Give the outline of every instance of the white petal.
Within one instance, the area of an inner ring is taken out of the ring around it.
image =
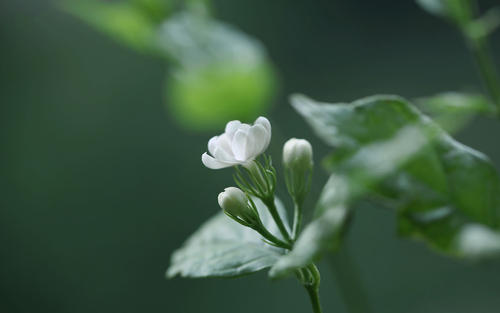
[[[241,161],[246,161],[246,157],[248,146],[248,135],[245,131],[241,130],[238,130],[234,135],[232,142],[232,150],[236,160]]]
[[[234,135],[239,128],[242,123],[240,121],[236,120],[226,123],[225,132],[230,139],[232,139]]]
[[[263,147],[262,151],[265,151],[267,148],[270,142],[272,133],[271,129],[271,125],[268,119],[264,117],[260,116],[262,117],[257,118],[254,124],[255,125],[261,125],[266,129],[267,133],[264,147]]]
[[[264,143],[264,145],[261,150],[261,152],[264,152],[268,147],[270,143],[271,139],[271,134],[270,132],[266,132]]]
[[[268,133],[266,129],[262,125],[258,124],[257,124],[253,126],[252,126],[249,132],[249,137],[251,140],[253,144],[253,151],[249,154],[253,157],[255,157],[262,153],[267,148],[268,140]]]
[[[213,157],[217,160],[223,162],[236,162],[235,158],[232,152],[233,151],[228,151],[219,146],[220,147],[216,147],[214,153],[213,152]]]
[[[257,147],[257,143],[255,140],[255,136],[251,134],[251,129],[247,135],[247,146],[244,160],[246,161],[254,159],[258,154]]]
[[[234,156],[231,145],[231,140],[227,134],[225,133],[220,136],[219,137],[217,143],[217,148],[223,150],[224,152],[224,154],[228,155],[228,159],[230,159],[234,160]]]
[[[249,124],[243,123],[240,125],[239,126],[238,130],[241,131],[246,132],[244,133],[248,133],[249,129],[250,131],[251,126]]]
[[[268,119],[264,117],[260,116],[262,117],[258,117],[254,123],[254,125],[260,124],[260,125],[264,126],[264,127],[268,132],[270,136],[271,134],[271,125]]]
[[[219,169],[229,167],[235,164],[224,162],[217,160],[206,153],[205,152],[202,156],[202,162],[207,168],[214,169]]]
[[[210,154],[214,155],[215,151],[216,148],[218,144],[218,140],[219,136],[213,136],[208,142],[208,150],[210,153]]]

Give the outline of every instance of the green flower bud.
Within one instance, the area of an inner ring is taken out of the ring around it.
[[[297,202],[301,202],[309,190],[311,176],[313,165],[313,156],[312,147],[308,140],[292,138],[285,143],[283,150],[283,164],[285,168],[285,176],[288,190]]]
[[[227,215],[243,225],[251,227],[255,225],[258,220],[258,215],[256,210],[250,203],[248,198],[244,192],[238,188],[234,187],[228,187],[218,195],[218,201],[219,205],[224,211]]]

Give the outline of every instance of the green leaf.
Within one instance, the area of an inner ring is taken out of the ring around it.
[[[269,106],[276,82],[273,69],[263,47],[259,42],[227,24],[212,19],[187,12],[182,12],[173,16],[161,26],[158,38],[159,45],[177,66],[170,71],[167,82],[167,96],[169,108],[180,124],[188,128],[198,130],[217,129],[223,126],[227,121],[236,119],[250,121],[262,114]]]
[[[500,184],[497,172],[486,156],[455,141],[432,121],[404,99],[393,96],[377,96],[365,98],[349,104],[326,104],[316,102],[303,96],[293,96],[292,103],[321,139],[336,149],[334,155],[327,160],[327,166],[334,174],[326,186],[317,209],[317,218],[304,230],[291,253],[280,260],[273,268],[271,275],[285,274],[295,267],[304,265],[311,261],[323,251],[337,246],[349,218],[338,218],[341,211],[349,212],[348,208],[359,198],[368,196],[394,208],[398,217],[398,228],[400,235],[423,240],[436,250],[449,255],[464,257],[483,257],[498,253],[500,216]],[[325,196],[329,203],[325,205]]]
[[[156,15],[151,15],[153,11],[157,14],[167,14],[166,2],[162,5],[166,13],[157,10],[160,5],[157,1],[149,1],[145,0],[108,2],[95,0],[70,0],[68,1],[61,1],[61,7],[68,12],[78,17],[96,29],[105,33],[122,43],[141,52],[152,51],[155,46],[155,36],[157,19],[160,18]]]
[[[416,104],[421,111],[428,115],[445,130],[450,133],[453,133],[459,130],[465,126],[477,115],[490,115],[496,112],[495,107],[485,96],[478,94],[470,94],[455,92],[445,92],[429,97],[420,98],[415,100]]]
[[[500,224],[500,184],[497,171],[486,156],[459,143],[447,136],[442,136],[435,144],[441,163],[446,174],[449,188],[448,200],[426,210],[419,210],[419,208],[409,207],[403,210],[404,202],[400,199],[406,194],[402,193],[399,197],[398,230],[401,235],[421,239],[428,243],[439,252],[459,257],[474,258],[488,257],[499,252],[490,242],[497,242],[497,246],[500,245],[498,233]],[[474,248],[465,243],[475,242],[478,246]],[[484,239],[486,243],[481,243],[478,238]],[[471,229],[475,230],[480,229],[484,231],[470,231]],[[478,232],[482,236],[477,236]]]
[[[252,273],[272,266],[285,251],[264,243],[259,234],[253,230],[245,227],[232,220],[223,213],[219,212],[200,227],[185,243],[182,247],[173,253],[170,266],[167,272],[167,277],[171,278],[177,275],[194,278],[203,277],[234,277]],[[276,236],[281,238],[277,227],[264,204],[259,199],[254,199],[262,220],[267,229]],[[285,225],[289,225],[285,210],[281,202],[276,198],[276,205]]]

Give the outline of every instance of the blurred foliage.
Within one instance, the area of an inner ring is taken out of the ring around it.
[[[450,20],[460,26],[463,26],[469,23],[472,18],[470,7],[472,2],[469,0],[417,0],[417,3],[430,13],[446,18]]]
[[[262,45],[256,40],[236,29],[211,17],[207,1],[187,1],[181,5],[177,2],[163,0],[138,0],[105,2],[94,0],[89,1],[76,0],[63,2],[62,7],[94,27],[137,51],[160,56],[166,60],[169,66],[166,83],[166,93],[167,105],[175,120],[188,129],[197,130],[217,129],[222,127],[226,121],[231,119],[252,120],[266,111],[270,104],[275,90],[276,80],[273,67]]]
[[[169,73],[166,90],[170,109],[179,122],[191,129],[199,130],[220,128],[229,120],[250,120],[266,111],[269,104],[269,100],[274,90],[274,73],[267,64],[253,67],[222,65],[203,68],[178,69]]]
[[[369,196],[374,200],[396,210],[398,231],[401,236],[423,240],[438,252],[458,257],[478,258],[500,254],[500,182],[496,169],[486,156],[455,141],[432,121],[403,99],[390,96],[380,96],[365,98],[349,104],[322,104],[301,96],[291,99],[295,107],[324,142],[337,149],[326,165],[333,174],[324,191],[316,211],[317,219],[304,230],[291,253],[283,257],[273,268],[271,275],[280,275],[309,263],[322,252],[336,247],[347,224],[348,207],[362,196]]]
[[[432,117],[434,121],[438,123],[443,129],[450,133],[454,133],[460,130],[467,124],[477,115],[494,115],[496,112],[496,108],[485,95],[477,94],[473,94],[454,92],[445,92],[428,97],[419,98],[415,100],[415,103],[422,112]]]
[[[249,313],[264,307],[271,311],[306,312],[310,309],[301,290],[292,281],[266,282],[262,273],[240,279],[166,280],[162,277],[171,252],[206,218],[218,211],[215,194],[228,184],[229,172],[217,172],[210,176],[200,163],[199,155],[206,143],[207,135],[179,131],[173,123],[166,122],[159,101],[159,84],[164,78],[160,59],[144,57],[113,43],[86,25],[55,9],[50,1],[0,1],[0,20],[2,37],[1,132],[2,184],[0,241],[2,248],[0,312],[142,312],[227,312]],[[472,65],[450,29],[416,8],[412,1],[262,1],[214,1],[218,18],[232,23],[263,40],[269,47],[277,67],[283,69],[283,90],[276,103],[285,103],[284,95],[299,89],[325,99],[350,99],[384,90],[413,98],[463,86],[474,91],[478,88]],[[374,209],[368,203],[359,203],[347,240],[376,311],[388,313],[496,312],[500,304],[497,286],[500,269],[497,260],[472,266],[469,262],[457,262],[433,253],[419,245],[393,236],[395,215],[390,210]],[[327,149],[286,105],[275,106],[270,117],[276,130],[269,152],[277,159],[284,134],[308,138],[313,143],[316,156],[325,155]],[[499,122],[480,117],[457,136],[468,145],[488,152],[500,165]],[[320,263],[324,276],[324,305],[328,312],[344,312],[338,289],[326,263]],[[312,193],[318,193],[325,178],[323,171],[317,170]],[[500,48],[497,36],[491,42],[496,50]],[[484,0],[484,6],[493,5],[499,0]],[[227,305],[219,305],[222,297]]]
[[[466,36],[470,38],[483,38],[489,35],[500,26],[500,8],[495,6],[479,17],[475,17],[474,12],[478,10],[474,1],[468,0],[416,0],[421,7],[432,14],[446,19],[454,24],[463,31]]]
[[[81,0],[74,0],[70,1],[61,1],[62,8],[80,18],[96,29],[109,35],[109,36],[126,45],[141,52],[152,52],[155,48],[155,36],[156,28],[159,22],[168,16],[171,10],[171,1],[159,0],[141,0],[119,1]]]
[[[192,14],[180,13],[164,23],[160,29],[160,45],[174,61],[176,65],[170,72],[167,82],[167,95],[172,111],[180,121],[194,129],[218,128],[229,120],[239,119],[248,120],[264,112],[273,93],[274,88],[274,73],[265,55],[264,49],[259,43],[226,24]]]

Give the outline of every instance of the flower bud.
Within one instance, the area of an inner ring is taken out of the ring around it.
[[[308,170],[312,169],[313,165],[312,152],[312,146],[307,140],[303,139],[291,138],[285,144],[283,150],[283,163],[285,167],[304,172]]]
[[[250,226],[254,224],[256,220],[257,216],[256,211],[251,207],[248,199],[246,195],[243,191],[238,188],[234,187],[228,187],[218,195],[218,201],[219,205],[224,211],[227,215],[234,219],[238,222],[246,226]]]
[[[312,147],[308,140],[292,138],[285,143],[283,150],[283,163],[285,170],[285,175],[287,187],[289,192],[295,200],[297,202],[302,202],[309,189],[311,176],[313,165],[313,156]]]

